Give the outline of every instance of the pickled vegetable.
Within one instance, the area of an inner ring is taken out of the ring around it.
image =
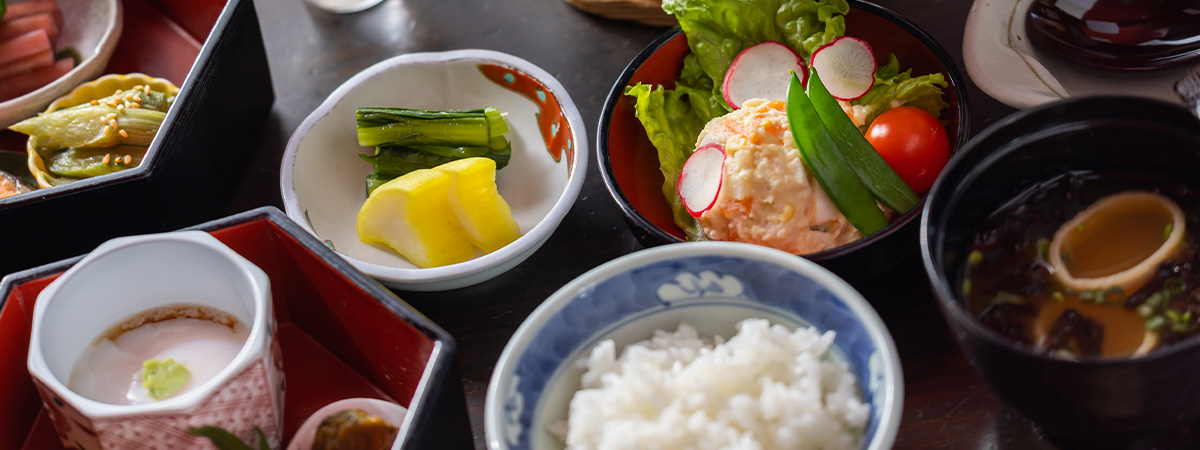
[[[385,450],[390,448],[398,433],[398,428],[379,417],[371,415],[363,410],[353,409],[336,413],[324,419],[317,429],[312,450]]]
[[[509,206],[500,195],[495,181],[496,173],[496,163],[491,159],[476,157],[454,161],[434,168],[450,176],[451,183],[449,195],[450,204],[459,223],[466,232],[471,243],[485,252],[492,252],[512,242],[521,236],[519,226],[513,217]]]
[[[372,192],[360,210],[357,221],[357,234],[362,242],[383,244],[397,251],[415,265],[424,268],[440,266],[466,261],[474,255],[467,233],[463,230],[454,214],[449,198],[451,177],[443,172],[431,169],[420,169],[389,181]]]

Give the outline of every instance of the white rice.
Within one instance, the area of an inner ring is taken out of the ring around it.
[[[835,335],[831,330],[823,334],[811,327],[792,331],[781,325],[771,326],[766,319],[748,319],[738,324],[738,333],[726,342],[718,335],[714,343],[699,337],[695,329],[683,322],[675,333],[658,330],[652,339],[628,346],[617,359],[613,340],[602,341],[579,365],[583,368],[582,387],[570,401],[566,444],[572,449],[857,449],[871,409],[861,401],[854,375],[829,352]]]

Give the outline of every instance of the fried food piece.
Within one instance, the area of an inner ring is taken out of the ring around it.
[[[374,416],[362,410],[354,409],[336,413],[324,419],[317,429],[312,450],[386,450],[390,448],[398,433],[398,428],[388,423],[380,417]]]

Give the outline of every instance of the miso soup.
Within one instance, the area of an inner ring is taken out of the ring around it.
[[[1065,359],[1137,357],[1200,333],[1200,261],[1193,233],[1197,229],[1200,195],[1184,182],[1129,172],[1082,172],[1066,173],[1031,187],[992,213],[977,232],[963,270],[959,292],[970,310],[981,322],[1014,342],[1035,352]]]

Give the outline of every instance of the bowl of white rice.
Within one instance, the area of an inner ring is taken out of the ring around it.
[[[899,427],[903,398],[902,371],[894,342],[877,313],[862,296],[840,278],[812,262],[781,251],[755,245],[726,242],[703,242],[667,245],[637,252],[599,266],[564,286],[537,308],[516,331],[499,358],[489,385],[484,416],[489,449],[856,449],[891,449]]]

